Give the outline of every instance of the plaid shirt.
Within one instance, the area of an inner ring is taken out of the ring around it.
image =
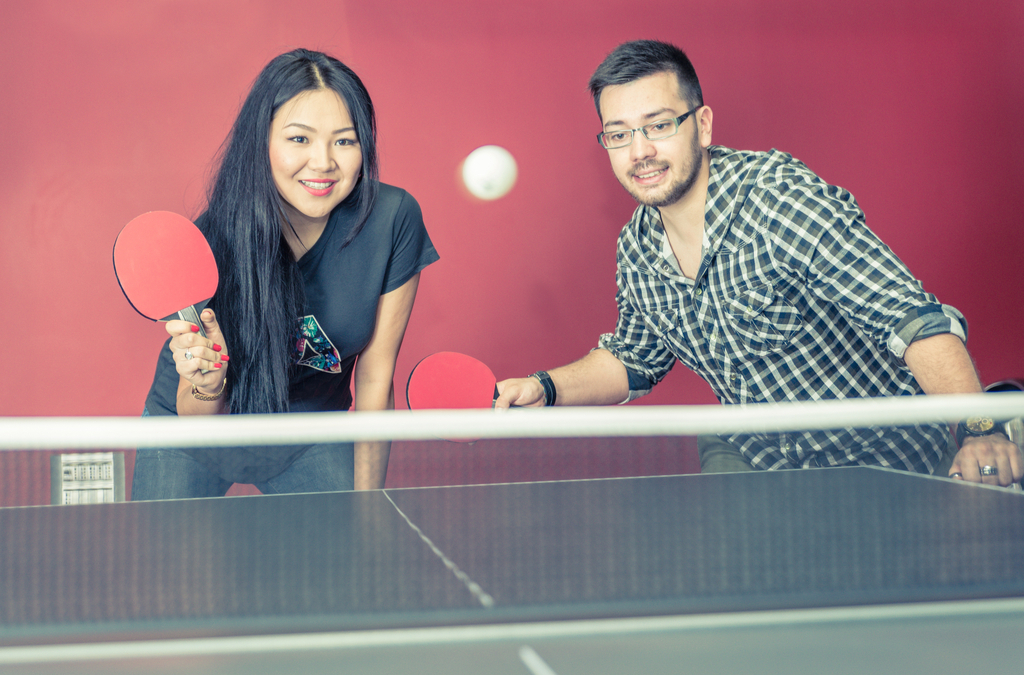
[[[628,368],[631,400],[647,393],[679,360],[711,384],[721,403],[736,404],[921,394],[920,387],[901,358],[912,340],[950,332],[966,341],[966,322],[956,309],[940,304],[866,225],[864,216],[851,193],[822,181],[802,163],[783,152],[742,152],[712,145],[701,264],[695,279],[684,277],[667,240],[657,208],[639,206],[619,237],[617,258],[619,320],[614,334],[602,335],[598,346],[611,352]],[[740,434],[725,436],[759,469],[870,464],[930,473],[947,447],[949,431],[939,424],[893,428],[849,429],[778,434]]]

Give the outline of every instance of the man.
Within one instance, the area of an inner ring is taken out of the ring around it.
[[[640,205],[619,237],[617,278],[619,317],[615,333],[601,336],[598,348],[571,365],[500,383],[497,406],[618,404],[642,396],[667,374],[677,359],[706,379],[724,404],[928,394],[982,392],[965,344],[966,323],[957,309],[940,304],[869,229],[852,195],[821,180],[800,162],[782,152],[742,152],[711,145],[713,112],[704,104],[697,75],[682,50],[653,40],[622,44],[605,59],[589,82],[603,129],[598,139],[607,150],[615,176]],[[775,434],[745,434],[700,438],[702,472],[868,464],[1006,486],[1024,477],[1024,457],[993,420],[971,418],[958,426],[959,453],[942,425]]]

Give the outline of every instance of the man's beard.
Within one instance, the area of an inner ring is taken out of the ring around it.
[[[662,197],[658,199],[649,198],[632,189],[624,183],[623,185],[635,200],[640,204],[660,208],[674,204],[684,197],[694,185],[701,171],[703,162],[703,152],[697,140],[697,136],[695,131],[690,165],[691,169],[688,175],[682,180],[670,186],[669,191]],[[667,165],[659,166],[655,163],[637,168],[631,173],[631,177],[636,174],[648,172],[653,169],[660,169]]]

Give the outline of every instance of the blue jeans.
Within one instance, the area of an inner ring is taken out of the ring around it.
[[[212,497],[224,496],[233,484],[218,475],[182,450],[171,448],[156,448],[137,450],[133,476],[131,499],[137,501]],[[326,443],[312,446],[285,471],[267,480],[253,484],[264,494],[341,491],[354,489],[354,443]]]

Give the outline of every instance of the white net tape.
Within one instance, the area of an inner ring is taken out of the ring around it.
[[[270,415],[125,418],[121,417],[0,418],[0,450],[67,449],[126,449],[150,447],[226,446],[298,444],[371,440],[417,440],[447,438],[494,438],[623,437],[692,435],[710,433],[756,433],[955,422],[967,416],[988,416],[1001,421],[1024,416],[1024,392],[946,396],[926,396],[747,405],[626,406],[618,407],[522,409],[499,412],[488,410],[456,411],[404,411]]]

